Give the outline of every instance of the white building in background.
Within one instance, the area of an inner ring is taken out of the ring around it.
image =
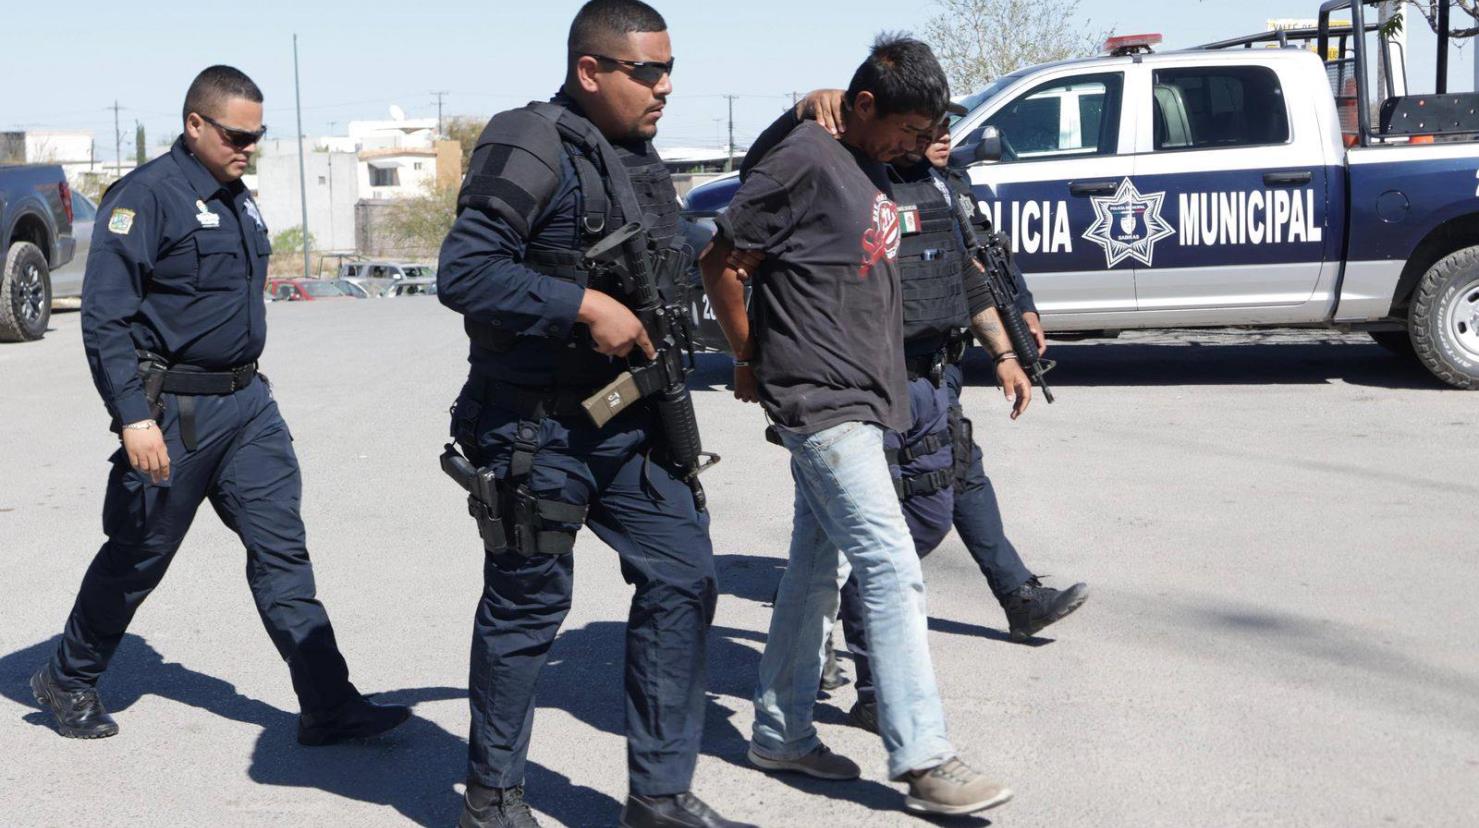
[[[386,121],[350,121],[346,135],[322,137],[306,140],[305,164],[307,180],[308,227],[318,251],[352,253],[356,246],[356,205],[363,201],[384,203],[395,199],[420,196],[439,181],[455,185],[461,178],[461,150],[459,142],[437,139],[437,120],[396,118]],[[266,140],[259,148],[257,160],[257,203],[273,234],[302,224],[297,141],[292,139]]]
[[[304,163],[307,185],[308,226],[315,248],[327,252],[352,251],[355,241],[355,205],[361,197],[358,182],[360,164],[356,153],[315,150],[305,152]],[[290,139],[267,139],[259,147],[257,156],[256,199],[264,221],[273,235],[302,224],[298,148],[297,141]]]

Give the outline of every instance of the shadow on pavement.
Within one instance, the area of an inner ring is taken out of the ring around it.
[[[141,637],[127,634],[101,686],[104,703],[113,713],[125,711],[146,694],[157,695],[227,719],[262,727],[248,766],[248,777],[259,784],[318,789],[341,797],[393,807],[405,818],[423,827],[455,824],[462,800],[452,787],[466,778],[466,741],[415,715],[397,730],[376,739],[317,748],[305,748],[296,743],[297,715],[243,695],[230,683],[167,660]],[[527,783],[533,807],[568,825],[613,824],[621,805],[613,798],[532,762],[528,764]],[[55,650],[57,638],[0,657],[0,694],[21,705],[36,708],[28,684],[30,676]],[[464,687],[409,688],[374,694],[377,700],[405,704],[466,698]],[[24,718],[37,726],[53,727],[51,714],[35,711]],[[115,738],[128,738],[126,716],[120,723],[124,733]]]
[[[1064,343],[1050,340],[1047,357],[1059,365],[1046,376],[1050,387],[1120,387],[1178,385],[1271,385],[1326,384],[1335,379],[1353,385],[1393,389],[1441,389],[1446,387],[1413,359],[1398,357],[1376,344],[1300,342],[1232,344],[1115,342],[1105,341]],[[987,387],[996,383],[993,364],[981,348],[972,348],[965,362],[967,384]]]

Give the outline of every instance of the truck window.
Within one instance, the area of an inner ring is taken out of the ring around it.
[[[1287,109],[1276,73],[1267,67],[1243,66],[1239,67],[1204,67],[1163,69],[1155,71],[1153,85],[1154,149],[1158,151],[1238,147],[1286,143],[1290,139]]]
[[[979,133],[987,126],[996,126],[1003,137],[1003,161],[1020,161],[1040,159],[1113,154],[1117,152],[1122,74],[1116,72],[1076,76],[1054,80],[1030,89],[994,113],[962,143],[973,144],[979,141]]]

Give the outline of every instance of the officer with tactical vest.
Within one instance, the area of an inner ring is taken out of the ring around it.
[[[718,596],[706,510],[696,475],[704,463],[684,379],[681,284],[695,252],[685,246],[673,184],[651,142],[671,88],[672,52],[664,18],[640,0],[593,0],[582,6],[570,28],[566,80],[554,99],[497,114],[479,138],[460,192],[457,219],[441,250],[438,282],[440,301],[465,317],[471,373],[454,406],[444,469],[465,488],[485,546],[484,590],[475,618],[469,685],[472,720],[463,826],[535,826],[523,789],[538,677],[571,603],[575,533],[585,523],[620,556],[623,577],[635,587],[625,640],[629,795],[620,819],[623,826],[740,826],[720,816],[689,792],[704,723],[706,636]]]
[[[885,440],[906,519],[921,557],[936,549],[954,525],[1007,615],[1012,638],[1020,642],[1076,610],[1087,598],[1087,587],[1080,582],[1062,591],[1043,586],[1005,536],[997,499],[983,465],[983,455],[960,403],[964,356],[972,332],[994,355],[999,383],[1014,405],[1013,419],[1025,411],[1031,390],[994,317],[984,275],[974,263],[957,207],[963,198],[983,237],[989,237],[989,221],[977,208],[968,182],[959,171],[948,169],[949,127],[943,123],[932,144],[893,166],[892,196],[899,208],[902,237],[898,261],[904,304],[904,332],[912,421],[909,431],[890,433]],[[876,730],[876,705],[856,579],[849,579],[843,587],[840,617],[858,671],[857,702],[849,716],[858,726]],[[842,130],[842,90],[817,90],[786,112],[756,139],[740,168],[742,175],[804,118],[813,118],[836,134]],[[1011,267],[1021,312],[1041,348],[1045,345],[1032,296],[1014,262]],[[950,114],[965,114],[956,104]]]

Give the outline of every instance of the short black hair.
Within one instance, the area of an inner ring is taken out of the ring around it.
[[[845,103],[851,107],[858,92],[869,91],[875,99],[881,116],[902,113],[919,113],[935,119],[943,116],[949,103],[949,86],[944,71],[928,45],[906,34],[884,32],[876,38],[868,58],[856,70],[844,96]]]
[[[663,17],[651,6],[640,0],[591,0],[581,7],[571,24],[567,42],[571,65],[582,55],[595,53],[606,54],[614,40],[636,32],[660,32],[668,30]]]
[[[264,100],[260,88],[244,73],[234,67],[223,65],[213,65],[203,70],[195,77],[187,91],[181,119],[186,121],[192,112],[212,117],[219,115],[225,102],[234,98],[242,98],[255,103],[260,103]]]

